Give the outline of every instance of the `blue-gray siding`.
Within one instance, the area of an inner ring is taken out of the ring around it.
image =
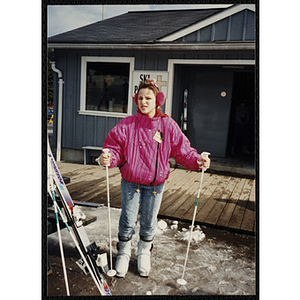
[[[108,133],[121,119],[119,118],[98,116],[82,115],[78,113],[80,109],[81,62],[81,56],[96,56],[135,57],[135,70],[152,70],[167,71],[168,63],[168,59],[238,59],[236,60],[254,59],[254,55],[253,51],[206,51],[200,52],[190,51],[186,52],[176,51],[163,51],[159,53],[156,51],[120,51],[74,50],[55,50],[55,55],[56,67],[62,71],[64,83],[63,92],[63,100],[62,143],[62,148],[82,149],[82,147],[87,145],[96,146],[102,146],[104,140]],[[54,77],[54,100],[55,114],[57,117],[57,96],[58,92],[57,77],[55,72]],[[57,125],[55,120],[54,125],[54,142],[56,145],[56,133]],[[133,113],[136,113],[136,106],[133,102]]]
[[[229,41],[255,41],[255,13],[249,10],[244,10],[229,17],[221,20],[209,26],[203,28],[179,39],[176,42],[192,43],[199,42]]]

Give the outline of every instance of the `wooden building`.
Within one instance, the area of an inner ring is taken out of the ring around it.
[[[162,110],[176,120],[198,152],[209,151],[212,156],[224,157],[228,155],[233,134],[235,107],[247,97],[250,113],[248,139],[248,148],[254,151],[255,89],[255,53],[256,45],[255,23],[256,17],[254,4],[242,4],[218,9],[207,9],[151,11],[130,12],[48,38],[48,47],[54,50],[54,68],[55,72],[54,97],[54,141],[63,160],[83,161],[83,147],[101,147],[108,133],[122,118],[136,113],[136,106],[133,98],[140,80],[147,78],[156,79],[159,86],[166,96],[166,102]]]

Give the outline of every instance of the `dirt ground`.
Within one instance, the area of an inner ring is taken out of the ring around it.
[[[107,282],[110,288],[112,295],[116,296],[133,295],[146,295],[147,290],[151,290],[151,286],[155,283],[156,287],[162,286],[161,295],[174,295],[181,296],[194,294],[195,295],[213,295],[212,290],[204,291],[199,283],[199,288],[193,286],[192,291],[178,285],[173,277],[162,284],[158,283],[161,279],[157,275],[161,275],[159,269],[163,270],[163,255],[160,250],[160,257],[158,254],[152,254],[153,269],[148,278],[140,277],[137,270],[137,265],[136,256],[133,252],[131,259],[128,272],[124,278],[110,277],[106,276]],[[254,237],[207,228],[205,228],[206,242],[207,246],[213,247],[222,253],[224,244],[217,242],[226,240],[226,245],[227,249],[242,249],[234,254],[233,261],[242,260],[255,261],[255,239]],[[81,269],[77,266],[76,262],[80,257],[75,248],[65,245],[64,248],[70,292],[71,296],[99,296],[100,294],[93,281],[91,276],[84,274]],[[59,248],[58,245],[52,242],[48,242],[48,256],[51,269],[51,273],[47,277],[47,296],[66,296],[66,290]],[[203,280],[208,280],[207,285],[212,285],[210,280],[219,281],[220,288],[226,283],[221,280],[214,277],[219,273],[215,273],[206,278],[199,278],[204,285]],[[116,256],[113,252],[113,266],[115,263]],[[117,242],[113,241],[112,246],[115,248]],[[156,245],[155,252],[162,245]],[[212,266],[209,266],[209,270],[215,272]],[[158,295],[160,291],[156,289],[154,294]],[[183,252],[187,247],[183,242]],[[99,253],[108,251],[99,249]],[[223,291],[217,288],[219,294]],[[247,290],[253,290],[251,287]],[[191,252],[194,250],[192,246]],[[241,278],[242,282],[245,279]]]

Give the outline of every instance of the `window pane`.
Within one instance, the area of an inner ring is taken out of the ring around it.
[[[86,110],[101,111],[110,112],[127,113],[128,107],[129,67],[131,66],[127,63],[115,63],[93,62],[87,62],[86,103]]]

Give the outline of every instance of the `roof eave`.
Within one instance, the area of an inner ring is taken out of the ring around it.
[[[227,42],[195,44],[177,44],[171,43],[149,44],[93,44],[71,43],[49,43],[47,48],[60,49],[88,49],[92,50],[95,49],[99,50],[103,49],[114,50],[178,50],[191,51],[196,50],[200,51],[215,50],[255,50],[255,41],[251,42]]]

